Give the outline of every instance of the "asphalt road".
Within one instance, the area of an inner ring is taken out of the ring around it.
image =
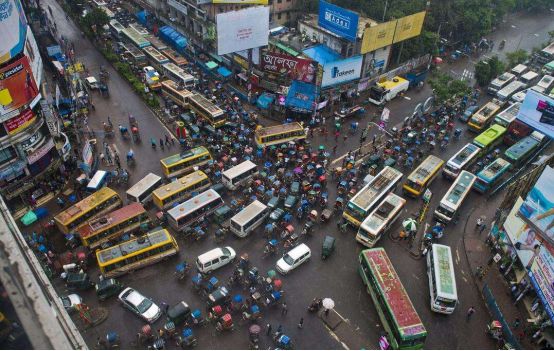
[[[338,233],[335,225],[336,215],[328,225],[319,225],[312,238],[306,242],[312,250],[312,259],[283,279],[289,313],[283,317],[278,309],[263,312],[263,323],[271,323],[274,329],[281,323],[294,342],[297,349],[341,349],[339,342],[333,338],[320,320],[306,312],[306,307],[314,296],[331,297],[336,303],[336,310],[350,322],[366,339],[369,348],[375,348],[381,330],[379,318],[357,272],[357,254],[364,248],[354,241],[355,232],[351,229],[346,233]],[[469,272],[462,242],[465,220],[474,206],[487,200],[482,196],[472,192],[462,209],[460,223],[448,227],[441,243],[452,246],[456,268],[456,277],[460,303],[453,315],[445,316],[430,312],[429,289],[424,260],[417,260],[409,253],[406,242],[398,243],[386,237],[379,242],[385,248],[409,294],[429,333],[425,347],[431,349],[474,349],[493,348],[494,344],[485,336],[484,330],[489,318]],[[150,148],[149,138],[154,137],[158,139],[167,133],[164,128],[125,82],[109,65],[88,40],[82,38],[77,28],[67,21],[59,5],[53,0],[44,0],[42,6],[51,5],[59,32],[74,43],[77,57],[97,76],[100,64],[109,68],[111,96],[108,100],[94,94],[96,110],[89,119],[89,125],[98,131],[109,114],[115,126],[128,123],[127,117],[130,112],[137,118],[144,142],[137,144],[123,140],[118,136],[107,141],[123,155],[131,147],[137,155],[137,166],[131,169],[130,183],[136,182],[149,172],[160,173],[159,158],[178,152],[176,147],[164,152]],[[181,250],[178,257],[122,277],[121,282],[137,289],[158,303],[164,302],[173,304],[183,300],[193,307],[204,311],[204,301],[193,291],[190,281],[178,282],[173,275],[175,264],[183,259],[193,263],[197,255],[215,246],[211,237],[203,242],[190,242],[178,237]],[[121,335],[123,348],[133,348],[131,341],[144,323],[119,305],[115,298],[100,304],[109,310],[108,320],[83,334],[91,348],[98,337],[109,330],[115,330]],[[239,324],[235,316],[236,331],[218,334],[212,326],[197,331],[200,349],[242,349],[248,347],[247,326]],[[243,240],[229,235],[223,244],[231,246],[239,253],[248,252],[252,263],[264,273],[274,268],[276,257],[261,259],[264,241],[259,230]],[[393,124],[410,115],[415,105],[430,95],[427,87],[421,91],[413,91],[389,104]],[[522,32],[527,30],[525,23],[544,23],[528,30],[531,34],[536,31],[546,32],[553,23],[551,14],[538,18],[520,17],[514,18]],[[325,261],[319,259],[322,237],[328,233],[337,237],[337,248],[332,257]],[[431,188],[434,194],[431,207],[431,212],[451,183],[438,176]],[[466,133],[460,141],[452,143],[446,151],[438,153],[441,158],[447,159],[475,135]],[[337,153],[337,157],[358,146],[359,134],[340,144]],[[421,201],[411,199],[400,219],[418,211]],[[443,69],[461,70],[472,65],[466,58],[450,66],[445,65]],[[93,292],[82,293],[86,304],[92,307],[99,305]],[[223,282],[232,273],[232,267],[224,267],[214,274]],[[476,306],[477,312],[467,323],[465,313],[469,306]],[[329,149],[334,145],[331,136],[327,142],[317,137],[313,144],[324,143]],[[502,195],[487,202],[492,213]],[[262,337],[260,348],[271,347],[270,338]],[[335,203],[334,187],[332,181],[329,187],[331,203]],[[296,325],[301,317],[305,317],[304,329],[298,329]],[[389,232],[398,233],[400,220]],[[528,41],[522,39],[520,47],[527,47]],[[158,321],[153,327],[160,328],[162,323]],[[469,223],[468,229],[473,231],[473,223]],[[361,118],[362,126],[367,117]]]

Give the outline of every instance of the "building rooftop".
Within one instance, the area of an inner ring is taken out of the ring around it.
[[[325,32],[335,37],[344,40],[348,40],[341,37],[341,36],[326,29],[319,27],[318,22],[318,14],[307,14],[300,20],[313,27],[316,27]],[[367,17],[359,16],[357,36],[360,40],[362,38],[364,30],[366,25],[373,26],[377,25],[379,22]]]

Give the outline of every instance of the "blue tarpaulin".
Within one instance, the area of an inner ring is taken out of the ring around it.
[[[179,52],[184,51],[188,43],[186,38],[181,34],[169,26],[164,26],[159,29],[159,34],[160,38],[166,42],[174,48]]]
[[[147,10],[143,10],[137,13],[136,14],[137,19],[140,24],[146,27],[148,27],[148,19],[150,15],[148,11]]]
[[[265,94],[260,95],[260,96],[257,100],[257,106],[263,109],[268,109],[269,104],[273,102],[275,98],[273,95],[267,94],[263,93]]]
[[[314,109],[313,104],[315,100],[317,91],[316,85],[298,81],[293,81],[291,85],[287,96],[285,105],[290,108],[303,110],[307,111],[311,111]]]
[[[330,48],[323,44],[319,44],[321,45],[314,46],[307,49],[303,50],[303,53],[307,56],[316,61],[321,65],[323,65],[328,62],[332,62],[341,59],[340,54],[334,51]]]
[[[232,74],[233,73],[226,68],[222,66],[220,66],[217,70],[218,73],[222,76],[226,78]]]

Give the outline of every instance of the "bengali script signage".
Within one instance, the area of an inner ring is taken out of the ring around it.
[[[35,120],[35,116],[32,111],[33,110],[28,109],[21,113],[20,115],[9,120],[4,123],[4,124],[9,135],[15,134],[26,128]]]
[[[268,72],[275,73],[288,76],[290,79],[302,81],[308,83],[314,83],[317,71],[317,64],[312,60],[297,58],[287,55],[270,52],[262,56],[262,69]]]

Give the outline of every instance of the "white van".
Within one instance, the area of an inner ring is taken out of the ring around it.
[[[209,251],[199,256],[196,261],[196,265],[199,272],[207,274],[231,262],[235,259],[236,255],[235,250],[228,246],[223,248],[216,248]]]
[[[282,274],[287,274],[299,266],[306,261],[311,257],[311,250],[306,244],[302,243],[285,254],[276,264],[276,269]]]

